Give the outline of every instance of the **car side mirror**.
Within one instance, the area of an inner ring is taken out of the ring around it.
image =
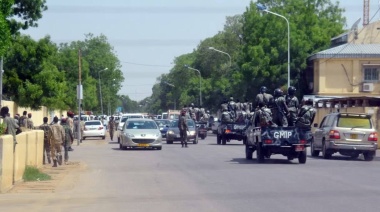
[[[318,127],[318,124],[316,123],[315,122],[313,126],[316,128]]]

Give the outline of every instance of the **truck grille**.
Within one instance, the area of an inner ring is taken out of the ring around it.
[[[154,139],[133,139],[131,140],[135,143],[141,143],[139,144],[144,143],[152,143],[156,140]]]

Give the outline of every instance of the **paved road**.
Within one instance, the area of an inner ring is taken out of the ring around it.
[[[309,158],[306,164],[298,164],[297,160],[290,162],[281,156],[273,156],[271,160],[264,164],[258,164],[254,161],[248,161],[244,159],[244,146],[239,141],[234,141],[225,146],[215,145],[216,141],[215,136],[210,134],[207,138],[188,148],[181,148],[179,144],[165,145],[161,151],[131,150],[120,151],[117,144],[93,140],[87,140],[71,154],[72,160],[83,161],[88,165],[86,171],[78,172],[75,176],[71,176],[77,183],[60,190],[53,194],[10,194],[0,195],[0,211],[36,211],[161,211],[250,211],[281,212],[308,211],[306,212],[335,211],[353,212],[362,211],[380,211],[380,158],[378,157],[372,162],[364,162],[361,157],[357,160],[350,160],[344,157],[337,156],[330,160],[324,160],[320,158]]]

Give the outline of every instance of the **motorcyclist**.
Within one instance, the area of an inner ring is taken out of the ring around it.
[[[287,117],[289,126],[295,126],[295,123],[297,119],[297,114],[299,107],[299,103],[298,99],[295,95],[296,91],[296,89],[294,86],[290,86],[288,89],[287,94],[285,98],[287,107],[288,107],[289,113]]]
[[[273,122],[278,126],[286,127],[288,126],[287,117],[286,117],[289,112],[287,107],[285,99],[283,95],[283,91],[279,88],[278,88],[274,91],[273,108],[272,106]]]

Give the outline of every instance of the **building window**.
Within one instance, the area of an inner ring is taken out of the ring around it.
[[[368,82],[379,81],[379,68],[377,67],[373,67],[369,68],[365,68],[364,71],[364,81]]]

